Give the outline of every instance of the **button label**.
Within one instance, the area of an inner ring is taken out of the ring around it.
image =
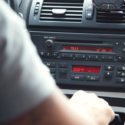
[[[116,78],[116,82],[119,83],[125,83],[125,79],[123,78]]]
[[[91,80],[96,80],[96,78],[95,77],[91,77]]]
[[[125,80],[123,79],[121,79],[121,82],[124,82]]]
[[[56,67],[56,63],[52,62],[45,62],[44,64],[49,67]]]
[[[113,71],[114,70],[114,66],[112,65],[106,65],[105,68],[105,70],[109,71]]]
[[[87,76],[86,79],[88,81],[99,81],[100,77],[98,76]]]
[[[47,66],[50,66],[50,63],[47,63]]]
[[[89,13],[88,12],[88,16],[91,16],[93,14]]]
[[[125,76],[125,73],[122,73],[122,76]]]
[[[44,54],[44,52],[41,52],[42,57]]]
[[[74,80],[79,80],[84,81],[84,76],[82,75],[71,75],[71,79]]]
[[[110,65],[108,68],[109,69],[111,69]]]
[[[104,77],[112,77],[113,76],[113,72],[111,71],[107,71],[109,72],[105,71],[104,75],[106,76]]]
[[[59,67],[62,68],[67,68],[67,63],[59,63]]]
[[[67,69],[59,69],[59,73],[63,74],[67,74]]]

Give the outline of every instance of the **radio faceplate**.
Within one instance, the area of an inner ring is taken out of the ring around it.
[[[52,75],[55,79],[57,83],[57,84],[72,85],[88,86],[107,87],[125,88],[125,44],[124,40],[125,38],[117,39],[116,38],[112,36],[112,38],[106,35],[102,37],[96,36],[85,37],[84,35],[79,36],[75,35],[71,37],[71,33],[70,35],[66,34],[61,36],[62,35],[54,35],[38,33],[31,33],[31,36],[33,41],[37,48],[39,54],[44,63],[50,68],[50,71]],[[88,48],[88,50],[85,49]],[[45,46],[47,45],[48,47]],[[64,49],[67,48],[69,49]]]

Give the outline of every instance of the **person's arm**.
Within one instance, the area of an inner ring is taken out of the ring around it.
[[[113,120],[114,116],[114,114],[111,108],[108,104],[108,103],[101,99],[97,98],[97,96],[93,94],[88,94],[82,91],[79,91],[69,100],[60,92],[58,88],[55,88],[55,89],[51,95],[42,103],[35,108],[30,111],[23,116],[22,118],[18,118],[14,120],[2,125],[107,125]]]

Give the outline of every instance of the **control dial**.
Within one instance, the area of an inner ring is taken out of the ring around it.
[[[50,39],[48,39],[45,43],[45,47],[48,49],[52,49],[54,45],[54,41]]]

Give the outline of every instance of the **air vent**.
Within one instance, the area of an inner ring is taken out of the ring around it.
[[[83,4],[83,0],[44,0],[43,5],[41,11],[40,17],[40,21],[45,21],[58,22],[56,21],[61,22],[59,21],[68,22],[81,22],[82,20]]]
[[[120,9],[119,10],[111,11],[106,11],[98,10],[97,13],[97,22],[112,23],[125,23],[125,1],[124,3]]]

